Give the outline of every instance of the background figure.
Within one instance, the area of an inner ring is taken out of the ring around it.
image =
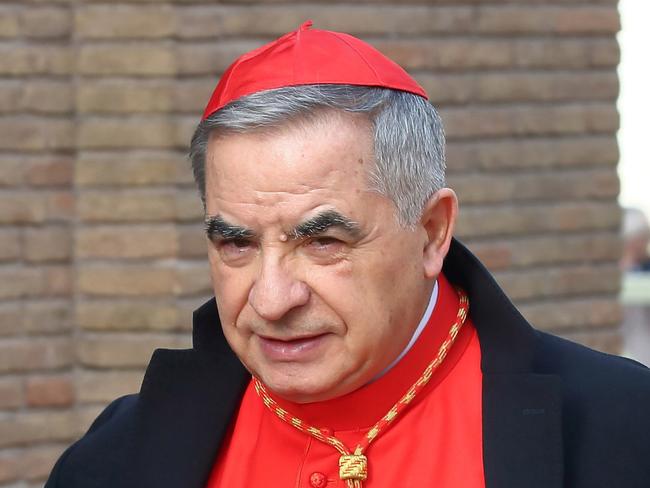
[[[641,210],[634,208],[626,208],[624,214],[622,227],[623,235],[623,253],[621,262],[623,267],[626,271],[650,271],[650,226],[647,218]]]
[[[649,253],[650,237],[650,226],[647,218],[641,210],[634,208],[626,208],[624,212],[622,227],[623,243],[623,252],[621,260],[621,265],[625,271],[622,282],[621,300],[623,307],[624,354],[633,358],[647,365],[650,364],[650,257]]]

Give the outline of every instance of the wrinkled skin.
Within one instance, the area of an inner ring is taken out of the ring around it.
[[[440,190],[426,205],[421,222],[412,229],[406,229],[397,222],[393,201],[369,189],[368,174],[374,164],[370,126],[362,116],[330,112],[315,120],[288,125],[269,131],[211,137],[206,160],[206,214],[247,232],[235,237],[218,232],[209,233],[209,258],[214,291],[225,337],[244,365],[276,394],[288,400],[302,403],[327,400],[350,392],[372,380],[398,356],[408,342],[423,313],[450,242],[457,207],[455,194],[449,189]],[[304,235],[294,235],[297,225],[329,212],[344,217],[353,229],[338,225]]]

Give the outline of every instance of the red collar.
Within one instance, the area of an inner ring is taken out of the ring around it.
[[[408,352],[396,365],[380,378],[346,395],[328,401],[303,404],[299,404],[276,398],[278,404],[295,416],[315,426],[327,428],[337,431],[369,428],[392,407],[395,402],[412,386],[435,356],[440,345],[445,339],[458,311],[458,295],[442,274],[438,278],[439,290],[438,299],[430,319],[417,341]],[[442,364],[435,372],[429,383],[414,402],[436,387],[454,367],[468,344],[470,334],[463,328],[456,341]]]

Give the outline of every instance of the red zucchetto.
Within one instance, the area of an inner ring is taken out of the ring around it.
[[[322,30],[310,29],[312,22],[308,20],[297,29],[268,44],[240,56],[224,73],[214,91],[204,111],[203,120],[230,102],[246,95],[266,90],[290,86],[313,84],[343,84],[382,87],[405,91],[427,98],[427,94],[421,86],[397,64],[368,44],[348,34]]]

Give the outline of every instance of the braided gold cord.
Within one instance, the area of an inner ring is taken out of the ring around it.
[[[399,415],[413,400],[420,391],[424,388],[431,378],[434,372],[442,363],[466,320],[469,306],[469,299],[463,290],[457,288],[459,299],[459,307],[456,319],[450,328],[447,337],[440,346],[437,354],[433,361],[426,367],[421,375],[398,402],[371,428],[355,448],[353,454],[337,437],[325,433],[324,429],[319,429],[308,424],[281,408],[269,394],[264,386],[258,378],[253,378],[255,390],[267,408],[283,421],[300,431],[313,437],[319,441],[329,445],[336,449],[341,455],[339,462],[339,478],[345,480],[348,488],[362,488],[362,481],[367,480],[367,459],[364,453],[372,441],[376,439]]]

